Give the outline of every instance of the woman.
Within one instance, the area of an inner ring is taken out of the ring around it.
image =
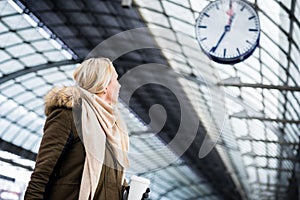
[[[90,58],[82,63],[74,72],[74,76],[77,86],[69,87],[53,88],[45,97],[45,113],[47,117],[44,128],[44,132],[37,158],[35,167],[25,194],[25,199],[47,199],[60,200],[76,199],[85,200],[89,199],[102,200],[117,200],[122,199],[122,186],[126,185],[123,172],[128,166],[128,159],[127,154],[129,146],[127,131],[117,111],[116,106],[120,86],[117,80],[118,76],[110,60],[106,58]]]

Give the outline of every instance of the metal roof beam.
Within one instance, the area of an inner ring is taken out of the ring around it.
[[[139,176],[143,176],[150,173],[155,173],[162,170],[165,170],[172,167],[176,168],[179,167],[183,166],[187,166],[187,163],[184,162],[179,164],[175,163],[172,163],[166,166],[157,168],[157,169],[152,170],[148,171],[150,170],[140,173],[136,174]]]
[[[185,199],[188,200],[198,200],[204,198],[210,197],[214,197],[215,196],[216,197],[220,195],[221,194],[215,193],[212,193],[208,194],[200,195],[190,198]]]
[[[274,118],[270,118],[255,116],[251,116],[247,115],[243,116],[239,114],[237,115],[234,114],[229,116],[229,118],[234,118],[245,119],[254,120],[267,121],[271,122],[286,123],[296,124],[300,124],[300,120],[294,120],[282,119]]]
[[[1,150],[9,152],[14,154],[17,155],[21,156],[23,158],[28,159],[34,161],[36,160],[36,153],[34,153],[30,151],[13,144],[3,140],[0,137],[0,148]]]
[[[14,166],[20,167],[28,170],[33,171],[33,168],[30,166],[23,165],[14,161],[11,159],[7,159],[0,157],[0,161],[10,164]]]
[[[245,136],[236,138],[238,140],[244,140],[252,142],[258,142],[269,143],[273,143],[281,145],[289,145],[294,146],[299,144],[300,143],[296,143],[284,141],[278,141],[270,140],[254,139],[253,137],[249,136]]]
[[[0,174],[0,179],[3,179],[8,181],[15,182],[15,178],[10,177]],[[1,194],[1,193],[0,192],[0,194]]]
[[[278,171],[292,172],[293,169],[289,169],[279,168],[275,167],[277,168],[265,166],[259,166],[252,164],[249,165],[246,165],[246,167],[253,167],[259,169],[273,170]],[[300,174],[300,171],[299,172]]]
[[[179,188],[179,190],[185,187],[197,186],[198,185],[205,184],[209,184],[209,182],[205,181],[200,181],[196,182],[192,182],[187,184],[180,183],[182,184],[176,185],[175,185],[171,188],[167,190],[164,194],[160,196],[160,198],[165,197],[171,192],[175,191],[173,190],[178,190]],[[206,194],[204,194],[201,196],[213,195],[210,193]],[[216,194],[215,192],[214,195]]]
[[[284,160],[289,160],[296,161],[296,162],[300,161],[300,157],[299,159],[295,158],[286,157],[280,156],[274,156],[264,155],[260,155],[249,153],[245,153],[241,155],[244,156],[249,156],[254,158],[259,157],[268,159],[272,159],[273,157],[273,159]]]
[[[260,185],[269,186],[277,188],[282,187],[287,187],[288,185],[276,183],[267,183],[257,182],[253,182],[249,184],[252,185]]]
[[[35,66],[31,67],[25,67],[24,69],[5,75],[3,75],[0,79],[0,84],[4,84],[3,83],[16,78],[22,76],[26,74],[33,73],[38,71],[55,67],[58,67],[66,65],[76,64],[80,62],[79,60],[62,60],[64,61],[52,62],[48,62],[48,63]]]
[[[242,83],[227,83],[221,84],[221,83],[217,85],[223,86],[238,87],[248,87],[252,88],[269,89],[275,89],[281,91],[291,91],[295,92],[295,91],[299,92],[300,91],[300,87],[294,87],[286,85],[272,85],[258,84]]]

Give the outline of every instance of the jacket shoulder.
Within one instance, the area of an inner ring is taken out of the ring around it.
[[[50,90],[45,96],[44,98],[45,100],[45,115],[48,116],[52,113],[51,112],[58,108],[63,108],[72,109],[74,105],[78,102],[78,97],[77,92],[78,93],[74,86],[63,86],[61,87],[55,87]]]

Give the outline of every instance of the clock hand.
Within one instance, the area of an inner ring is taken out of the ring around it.
[[[230,0],[229,10],[227,10],[226,14],[230,16],[229,17],[227,24],[229,26],[229,30],[227,31],[230,31],[230,29],[233,19],[235,16],[235,14],[232,7],[232,1]]]
[[[227,31],[230,31],[230,28],[233,20],[235,16],[235,13],[233,13],[230,17],[227,24],[229,26],[229,30]]]
[[[228,11],[225,13],[229,15],[229,19],[227,25],[225,25],[223,34],[221,36],[217,43],[214,47],[212,47],[210,51],[214,53],[223,39],[227,32],[229,32],[231,27],[232,22],[235,15],[235,14],[232,7],[232,0],[230,0],[229,9],[230,10],[226,10]]]
[[[214,47],[212,47],[210,51],[214,53],[221,42],[226,34],[230,29],[230,26],[228,25],[226,25],[224,29],[224,31],[217,43]]]

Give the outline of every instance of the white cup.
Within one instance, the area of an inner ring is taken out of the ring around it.
[[[129,191],[128,200],[141,200],[143,195],[143,193],[145,193],[147,188],[148,188],[150,184],[150,180],[145,178],[140,177],[133,175],[131,178],[130,187]]]

